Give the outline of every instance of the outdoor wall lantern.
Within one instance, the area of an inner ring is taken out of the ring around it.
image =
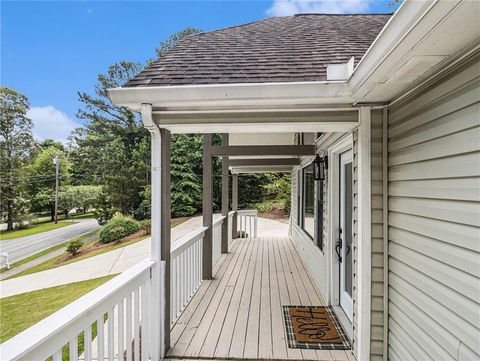
[[[326,173],[328,166],[328,160],[326,155],[321,156],[317,154],[315,157],[314,162],[314,180],[317,181],[324,181],[326,177]]]

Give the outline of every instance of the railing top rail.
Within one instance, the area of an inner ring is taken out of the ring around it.
[[[228,214],[228,216],[231,216],[235,214],[237,212],[235,211],[230,211]]]
[[[219,216],[215,218],[213,222],[213,227],[217,226],[219,224],[223,223],[223,220],[227,217],[225,216]]]
[[[208,227],[204,227],[202,226],[187,234],[179,238],[172,243],[171,248],[171,254],[173,255],[188,247],[189,245],[193,243],[204,235],[206,230],[208,229]]]
[[[246,209],[244,210],[238,210],[238,215],[246,215],[257,216],[258,212],[256,209]]]
[[[145,274],[156,262],[152,260],[144,260],[95,289],[64,307],[58,311],[0,345],[0,354],[3,360],[16,360],[21,359],[44,344],[53,341],[62,345],[59,339],[68,338],[66,330],[82,319],[86,315],[92,316],[91,313],[100,309],[105,302],[109,302],[123,289],[127,290],[129,285],[134,283],[142,278]]]

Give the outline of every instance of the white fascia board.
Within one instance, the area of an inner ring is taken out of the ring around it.
[[[224,107],[232,108],[259,107],[318,106],[322,104],[351,104],[352,98],[347,82],[291,82],[289,83],[262,83],[198,85],[120,88],[108,89],[109,97],[114,104],[127,107],[135,111],[140,110],[142,103],[150,103],[154,109],[168,110],[173,108],[178,109],[193,109],[198,110],[208,108],[220,109]]]
[[[351,90],[355,93],[358,89],[378,67],[385,59],[410,32],[437,1],[438,0],[418,1],[410,1],[406,0],[399,8],[396,12],[390,19],[366,52],[354,70],[348,82]]]

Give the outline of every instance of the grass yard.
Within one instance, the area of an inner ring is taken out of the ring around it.
[[[113,275],[104,277],[50,288],[22,294],[0,299],[0,344],[12,337],[38,322],[68,304],[114,277]]]

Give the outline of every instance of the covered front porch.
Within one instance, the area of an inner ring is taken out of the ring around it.
[[[171,346],[167,354],[168,358],[189,359],[264,359],[287,360],[354,360],[351,351],[294,349],[288,347],[283,312],[283,305],[323,306],[325,301],[302,262],[289,237],[285,234],[277,233],[267,237],[236,239],[231,244],[230,252],[221,256],[213,268],[213,279],[202,283],[184,310],[171,326]]]

